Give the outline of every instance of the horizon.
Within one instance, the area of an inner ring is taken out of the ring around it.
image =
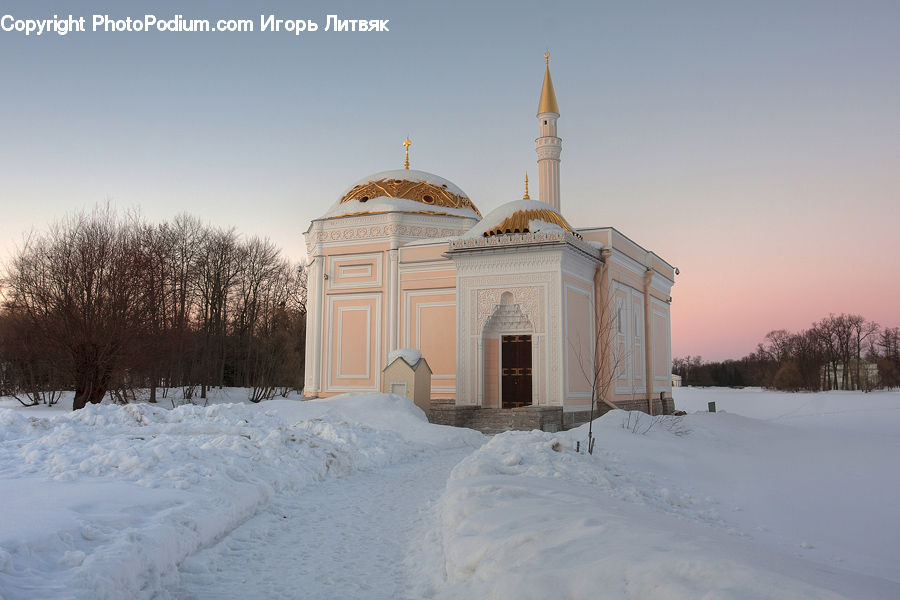
[[[234,34],[88,33],[32,36],[0,30],[0,52],[8,58],[0,68],[7,90],[0,183],[6,233],[0,252],[4,263],[27,231],[44,231],[53,220],[109,200],[121,211],[138,206],[150,221],[163,221],[185,211],[213,224],[272,239],[294,261],[305,258],[302,234],[352,183],[368,174],[403,167],[403,140],[409,135],[411,168],[439,174],[461,187],[484,214],[521,194],[523,170],[536,182],[535,117],[547,47],[560,111],[562,212],[575,228],[611,226],[681,270],[672,293],[672,356],[699,355],[706,360],[738,359],[752,352],[770,330],[799,331],[831,313],[857,313],[888,328],[899,325],[900,261],[895,240],[900,207],[900,113],[897,109],[900,5],[888,2],[859,5],[802,2],[729,7],[713,3],[605,5],[582,9],[560,4],[549,17],[539,3],[521,3],[515,12],[468,2],[442,7],[399,1],[377,9],[363,3],[322,3],[301,7],[282,1],[260,10],[232,2],[158,5],[129,12],[114,2],[76,3],[11,2],[0,13],[26,19],[105,12],[115,16],[183,14],[185,18],[310,18],[324,27],[326,14],[391,20],[389,33]]]

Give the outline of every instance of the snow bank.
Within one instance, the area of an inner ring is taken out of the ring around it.
[[[888,476],[900,453],[900,447],[883,438],[818,432],[721,413],[652,419],[647,414],[612,411],[593,423],[597,443],[593,456],[575,452],[575,441],[586,442],[587,426],[566,433],[510,432],[497,436],[459,464],[452,473],[442,500],[439,534],[444,548],[446,580],[435,584],[441,597],[566,598],[900,598],[900,570],[895,566],[900,546],[894,535],[900,528],[896,507],[883,499],[897,495],[896,482]],[[873,468],[861,468],[869,459]]]
[[[276,493],[292,493],[325,478],[376,468],[451,446],[479,445],[481,436],[475,432],[429,425],[419,409],[403,397],[376,394],[315,402],[280,400],[257,405],[221,404],[203,408],[189,405],[170,410],[145,404],[89,406],[80,411],[40,419],[25,410],[0,409],[0,495],[5,501],[0,531],[0,596],[6,598],[71,597],[98,598],[147,597],[175,572],[176,565],[187,556],[217,540],[265,506]]]
[[[880,390],[869,393],[842,391],[834,391],[815,393],[791,393],[753,388],[735,389],[678,387],[673,390],[676,408],[690,412],[708,412],[708,402],[717,402],[717,410],[754,418],[803,428],[847,433],[851,431],[900,436],[900,391],[894,390],[888,391]]]
[[[446,448],[467,445],[473,447],[479,447],[486,438],[474,430],[430,424],[422,410],[406,397],[392,394],[373,393],[369,394],[346,394],[324,399],[318,399],[300,403],[280,401],[271,401],[285,418],[295,420],[306,420],[325,419],[332,422],[358,423],[387,435],[391,433],[412,444],[424,444],[428,448]]]

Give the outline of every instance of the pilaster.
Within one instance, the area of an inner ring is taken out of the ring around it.
[[[323,328],[325,287],[324,276],[324,257],[320,255],[313,257],[309,267],[308,288],[308,297],[309,301],[306,343],[306,371],[304,395],[308,397],[316,397],[321,391]]]

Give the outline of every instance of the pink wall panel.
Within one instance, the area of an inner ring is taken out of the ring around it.
[[[381,294],[349,294],[345,296],[329,296],[328,330],[330,354],[326,366],[326,392],[359,391],[378,390],[381,367],[381,354],[379,350],[381,341]]]
[[[591,305],[589,296],[567,288],[566,293],[566,338],[568,394],[589,394],[591,388],[589,379],[592,375],[592,351],[593,337],[590,326],[591,316]]]

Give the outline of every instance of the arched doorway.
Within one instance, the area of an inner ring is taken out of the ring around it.
[[[515,302],[512,293],[506,291],[501,295],[500,302],[485,323],[483,334],[484,359],[482,364],[483,368],[484,394],[483,407],[512,408],[531,405],[533,401],[533,379],[532,375],[533,349],[532,337],[534,330],[532,323]]]

